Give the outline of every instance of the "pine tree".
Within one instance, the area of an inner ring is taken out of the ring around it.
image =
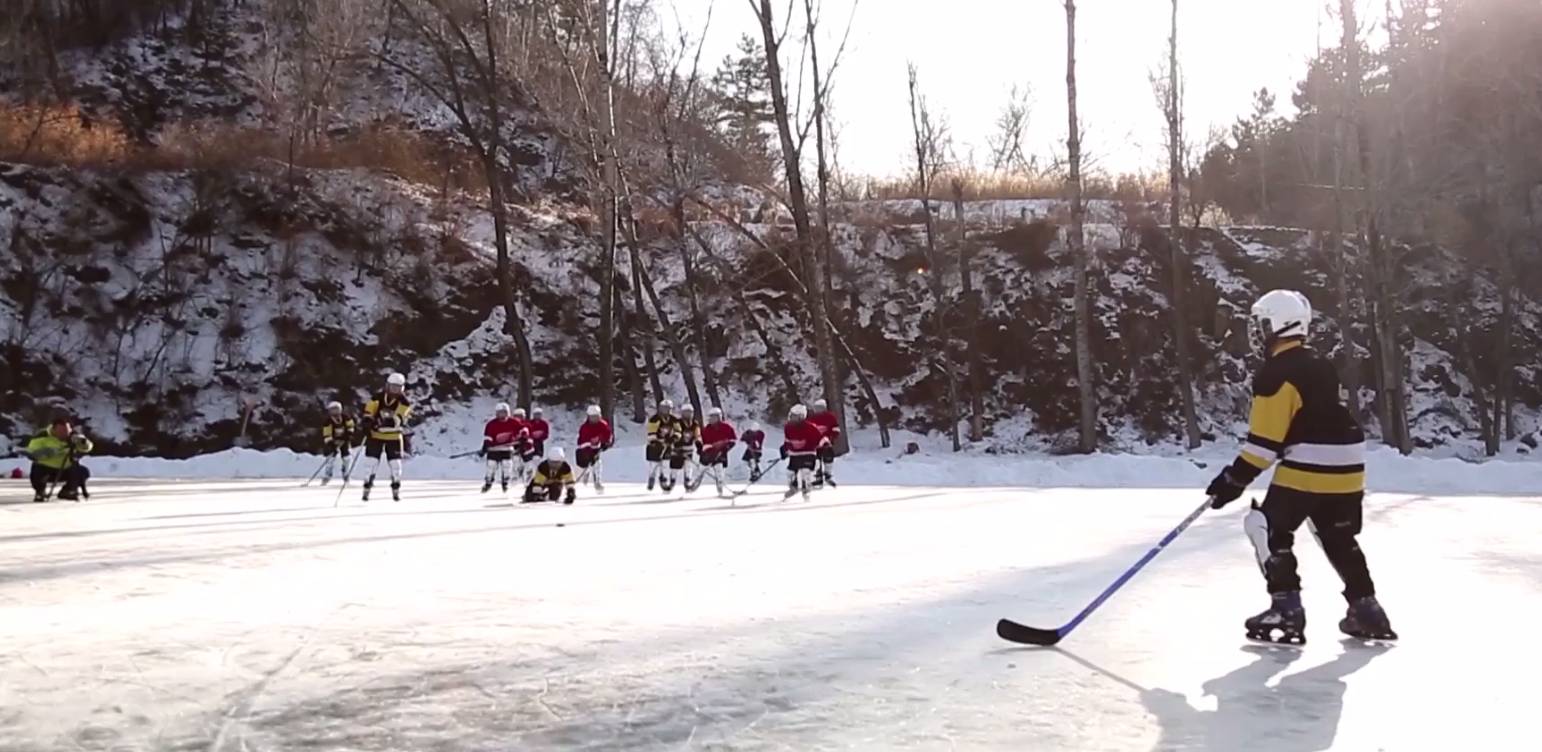
[[[723,138],[735,152],[745,157],[750,165],[768,170],[773,157],[772,143],[768,129],[775,121],[763,44],[755,37],[745,34],[739,40],[736,54],[725,56],[712,80],[719,111],[717,123]]]

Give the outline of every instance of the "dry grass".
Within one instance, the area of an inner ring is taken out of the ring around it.
[[[0,160],[50,165],[97,166],[118,164],[134,152],[134,147],[115,123],[94,121],[72,105],[0,105]]]
[[[1028,175],[997,173],[970,168],[961,168],[940,173],[934,178],[929,197],[934,201],[951,202],[954,197],[953,181],[960,181],[965,201],[1062,198],[1067,195],[1064,178],[1057,174]],[[1158,176],[1130,174],[1116,176],[1092,175],[1083,180],[1084,197],[1091,199],[1114,199],[1130,201],[1158,200],[1165,195],[1166,183]],[[920,198],[913,179],[879,179],[869,178],[859,182],[855,188],[855,195],[877,200]]]

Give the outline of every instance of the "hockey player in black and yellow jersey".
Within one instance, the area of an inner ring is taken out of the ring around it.
[[[646,489],[651,491],[666,475],[663,463],[678,434],[678,419],[674,414],[674,406],[671,400],[665,399],[658,403],[656,412],[646,423],[647,442],[645,450],[645,457],[650,466]]]
[[[326,486],[333,477],[334,468],[340,457],[347,475],[347,465],[354,442],[356,427],[355,419],[346,413],[341,402],[333,401],[327,405],[327,414],[320,429],[323,443],[323,453],[326,458],[323,469],[321,484]]]
[[[1305,617],[1300,598],[1300,581],[1293,547],[1295,531],[1307,521],[1343,582],[1349,612],[1339,625],[1342,632],[1363,639],[1397,639],[1380,604],[1359,542],[1365,486],[1365,448],[1362,428],[1340,399],[1340,380],[1331,363],[1305,345],[1312,311],[1304,294],[1278,289],[1261,297],[1251,310],[1254,334],[1267,359],[1254,377],[1249,433],[1239,457],[1213,480],[1207,491],[1217,509],[1241,496],[1247,485],[1278,462],[1266,499],[1248,513],[1243,524],[1254,547],[1272,599],[1271,608],[1245,621],[1249,639],[1303,644]]]
[[[576,498],[576,479],[571,465],[566,461],[564,450],[560,447],[553,447],[548,453],[545,460],[537,465],[527,486],[523,503],[532,503],[542,501],[557,501],[561,499],[564,504],[573,504]]]
[[[367,502],[383,455],[389,466],[393,500],[399,501],[402,471],[402,459],[405,447],[405,424],[411,413],[411,407],[404,394],[406,379],[401,373],[393,373],[388,377],[385,389],[366,403],[363,413],[363,427],[366,434],[364,455],[376,461],[363,485],[363,500]]]
[[[701,447],[701,422],[696,416],[694,406],[686,403],[680,410],[680,415],[675,421],[675,432],[668,448],[669,473],[661,479],[661,486],[664,492],[671,491],[684,478],[688,487],[691,473],[687,468],[687,464],[692,464]]]

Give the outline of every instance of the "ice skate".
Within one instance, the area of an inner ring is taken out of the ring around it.
[[[1298,592],[1272,594],[1271,608],[1246,620],[1247,639],[1258,641],[1292,645],[1301,645],[1305,643],[1304,631],[1306,620]]]
[[[401,485],[399,481],[393,481],[391,485],[392,500],[398,502],[400,501],[400,491]]]
[[[368,502],[373,485],[373,478],[369,478],[362,486],[362,501]]]
[[[784,500],[791,498],[799,492],[799,484],[796,478],[795,478],[790,481],[787,490],[784,495]]]
[[[492,479],[484,479],[484,483],[481,489],[481,493],[485,494],[490,491],[493,483]]]
[[[1339,630],[1349,636],[1365,640],[1397,640],[1398,636],[1391,627],[1388,617],[1373,595],[1356,600],[1350,604],[1345,618],[1339,622]]]

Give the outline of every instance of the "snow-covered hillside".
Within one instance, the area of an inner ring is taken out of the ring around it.
[[[182,456],[227,448],[241,439],[255,448],[312,449],[317,411],[330,398],[357,405],[391,370],[408,374],[420,452],[459,450],[496,401],[513,400],[518,362],[494,282],[492,224],[477,195],[369,169],[297,169],[257,159],[247,166],[172,170],[140,166],[88,170],[0,163],[0,434],[19,438],[60,410],[79,414],[110,453]],[[960,361],[970,334],[980,344],[986,452],[1061,451],[1075,428],[1077,409],[1063,203],[1052,200],[970,202],[963,213],[981,320],[971,333],[961,293],[938,304],[928,282],[940,273],[945,290],[960,290],[954,209],[936,206],[946,259],[934,269],[925,264],[921,204],[910,200],[841,205],[833,227],[831,313],[859,367],[874,385],[876,405],[851,372],[845,385],[854,423],[929,433],[946,427],[943,361]],[[658,396],[645,370],[651,356],[661,394],[684,400],[683,368],[700,373],[702,348],[731,418],[774,420],[819,383],[799,290],[785,270],[793,231],[763,191],[713,183],[697,192],[717,211],[690,205],[691,234],[641,208],[642,261],[659,292],[661,311],[634,290],[628,253],[619,253],[620,304],[632,345],[615,368],[623,415]],[[257,34],[270,2],[214,3],[194,37],[176,14],[98,49],[70,51],[60,61],[79,109],[150,145],[201,122],[268,128],[288,116],[279,93],[296,74],[274,50],[287,40]],[[574,155],[584,150],[551,127],[533,101],[509,113],[511,250],[521,316],[533,349],[533,398],[566,420],[597,397],[600,244]],[[1103,447],[1159,452],[1180,434],[1165,237],[1151,221],[1158,208],[1101,201],[1090,205],[1095,359]],[[1206,228],[1189,232],[1194,264],[1187,312],[1204,435],[1225,442],[1239,433],[1252,367],[1243,312],[1256,295],[1275,286],[1305,289],[1320,310],[1316,341],[1330,353],[1340,347],[1340,305],[1316,236],[1289,228]],[[1420,448],[1476,456],[1482,396],[1493,389],[1497,296],[1491,274],[1433,246],[1402,249],[1396,279],[1402,304],[1412,431]],[[463,146],[445,104],[425,98],[390,65],[341,64],[338,97],[317,115],[316,130],[343,135],[389,125],[433,143]],[[1542,304],[1523,290],[1515,326],[1517,428],[1525,435],[1539,430]],[[1375,364],[1365,331],[1369,306],[1354,300],[1364,418],[1375,433]],[[685,284],[684,257],[697,269],[706,331],[696,338]],[[407,61],[423,52],[398,39],[389,53]],[[666,345],[679,337],[685,363]]]

